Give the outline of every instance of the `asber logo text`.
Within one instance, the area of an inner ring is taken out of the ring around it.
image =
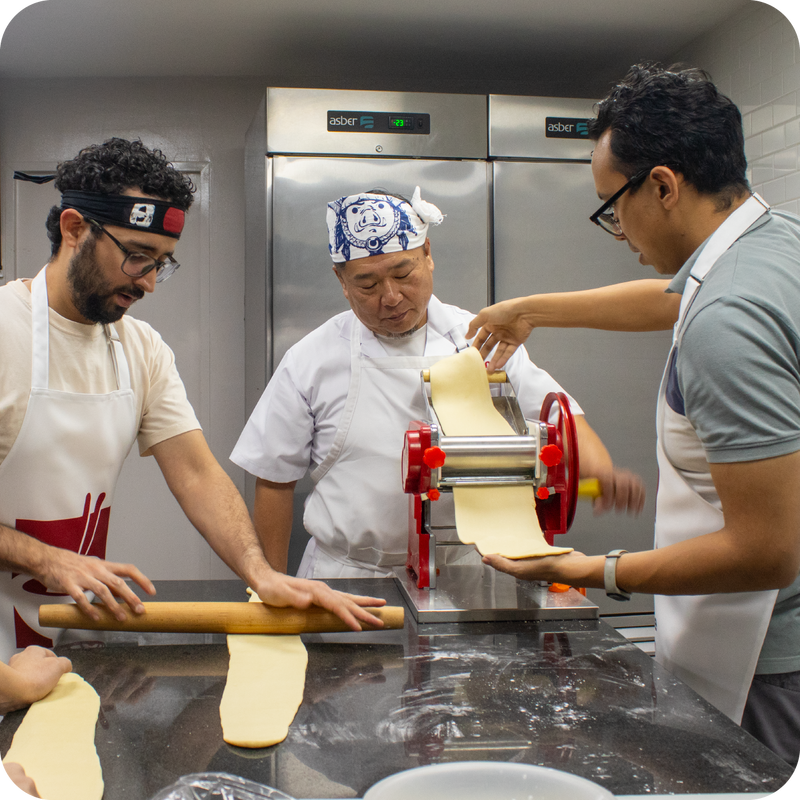
[[[376,127],[376,116],[368,112],[348,110],[327,110],[327,130],[340,132],[344,131],[363,132],[374,131]]]
[[[547,117],[545,121],[545,136],[548,138],[559,138],[582,139],[588,138],[588,120],[584,118],[561,118]]]

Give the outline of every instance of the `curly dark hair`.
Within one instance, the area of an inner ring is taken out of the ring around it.
[[[81,150],[74,159],[59,163],[54,187],[59,191],[74,190],[104,194],[118,194],[127,189],[138,189],[144,194],[164,199],[185,211],[189,209],[193,201],[194,186],[191,180],[172,165],[159,149],[150,150],[139,140],[131,141],[114,136],[103,143],[91,145]],[[62,238],[60,228],[61,207],[53,206],[49,212],[46,224],[48,236],[51,242],[52,257],[56,255],[60,247]]]
[[[733,102],[718,91],[707,72],[677,64],[667,68],[653,62],[646,62],[632,66],[627,75],[597,106],[597,118],[589,122],[589,136],[596,141],[607,130],[611,130],[610,148],[620,171],[629,178],[641,170],[660,165],[667,166],[679,173],[701,193],[717,195],[721,208],[729,207],[734,198],[749,190],[746,175],[746,163],[741,113]]]

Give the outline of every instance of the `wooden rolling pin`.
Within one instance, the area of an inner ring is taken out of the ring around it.
[[[335,632],[351,630],[342,620],[330,611],[317,607],[302,610],[291,608],[279,608],[251,602],[144,602],[144,614],[134,615],[128,610],[128,619],[121,623],[102,605],[94,604],[101,618],[96,622],[82,612],[76,604],[46,604],[39,607],[39,624],[46,627],[143,632],[172,632],[250,634],[293,634],[317,632]],[[387,606],[369,611],[384,622],[384,628],[371,628],[365,625],[365,630],[399,629],[404,626],[404,608]]]

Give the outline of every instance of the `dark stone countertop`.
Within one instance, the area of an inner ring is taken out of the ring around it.
[[[303,635],[309,656],[304,699],[285,741],[271,748],[249,750],[228,746],[222,739],[218,713],[228,662],[224,635],[68,632],[58,651],[72,659],[75,670],[95,687],[103,699],[96,740],[106,783],[104,800],[145,800],[186,773],[225,771],[279,789],[297,798],[361,797],[370,786],[392,773],[428,764],[464,760],[494,760],[541,764],[592,779],[617,795],[776,791],[792,774],[791,768],[601,621],[416,624],[409,611],[402,631]],[[245,601],[244,585],[235,581],[157,581],[160,601]],[[392,579],[328,581],[337,589],[385,597],[392,606],[404,604]],[[24,712],[9,714],[0,725],[0,750],[5,753]]]

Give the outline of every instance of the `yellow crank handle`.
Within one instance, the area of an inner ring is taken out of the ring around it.
[[[579,499],[593,500],[601,496],[602,492],[598,478],[588,478],[579,480],[577,493]]]

